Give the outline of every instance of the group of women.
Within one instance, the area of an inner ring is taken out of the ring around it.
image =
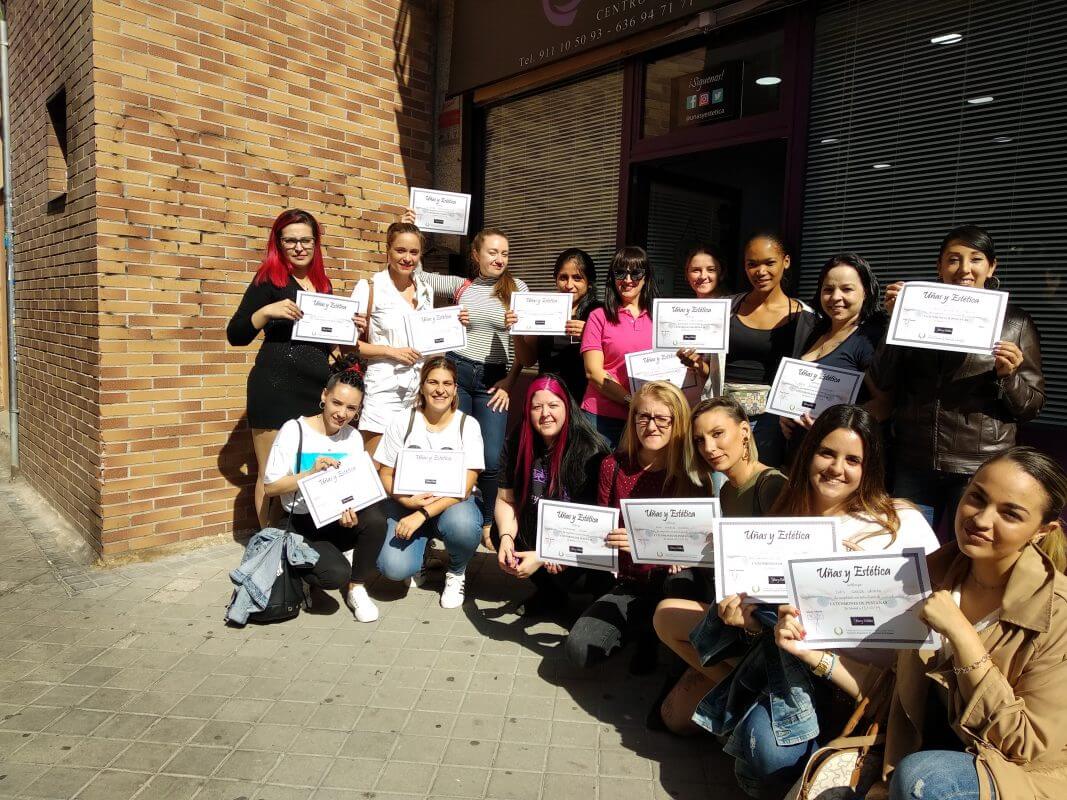
[[[507,236],[492,228],[472,238],[469,278],[422,272],[423,237],[410,221],[395,222],[387,232],[387,266],[355,290],[365,303],[358,354],[290,341],[297,289],[328,290],[317,223],[305,212],[285,212],[273,226],[266,257],[227,330],[231,344],[248,344],[264,329],[264,341],[249,380],[248,412],[262,477],[255,496],[263,525],[271,521],[271,497],[280,496],[296,530],[321,557],[304,571],[309,585],[340,589],[361,622],[379,615],[364,585],[374,573],[422,584],[427,541],[439,537],[447,552],[442,607],[463,604],[465,568],[481,542],[495,549],[500,569],[534,586],[523,612],[573,619],[564,649],[571,662],[588,668],[632,645],[631,672],[653,672],[660,664],[660,641],[679,658],[648,721],[682,736],[711,730],[735,759],[737,780],[751,796],[781,797],[816,748],[835,734],[836,714],[856,700],[882,690],[887,724],[883,779],[867,797],[926,798],[1052,797],[1067,786],[1067,722],[1054,693],[1067,664],[1067,545],[1058,519],[1067,501],[1067,475],[1051,457],[1015,444],[1016,425],[1037,416],[1045,399],[1037,330],[1024,310],[1010,306],[1001,340],[988,356],[886,346],[883,333],[900,284],[881,289],[871,266],[854,252],[835,255],[822,266],[811,305],[787,295],[784,285],[792,261],[782,238],[770,232],[756,233],[744,247],[745,292],[726,293],[726,262],[712,246],[695,247],[682,265],[695,298],[730,297],[730,351],[722,357],[678,351],[700,395],[659,380],[631,388],[625,355],[651,347],[655,275],[642,248],[624,247],[613,257],[599,299],[595,265],[586,252],[563,250],[552,269],[557,289],[574,297],[566,336],[511,337],[510,295],[527,287],[510,273]],[[766,607],[732,595],[713,605],[713,580],[701,570],[633,564],[623,528],[607,533],[606,544],[620,551],[617,575],[539,562],[535,538],[538,501],[548,499],[616,507],[628,497],[705,497],[716,493],[724,516],[838,516],[847,548],[859,550],[925,549],[935,590],[923,607],[923,619],[944,638],[938,651],[820,653],[803,648],[803,621],[797,609]],[[860,405],[839,406],[793,423],[765,412],[769,386],[783,356],[865,371]],[[373,456],[389,499],[315,531],[296,491],[296,481],[365,448]],[[392,495],[398,454],[407,447],[462,450],[468,477],[466,498]],[[940,243],[936,278],[948,284],[995,288],[997,263],[992,238],[975,226],[961,226]],[[436,301],[461,305],[469,342],[462,351],[426,358],[409,346],[404,319]],[[519,398],[511,432],[506,422],[520,372],[536,364],[539,374]]]

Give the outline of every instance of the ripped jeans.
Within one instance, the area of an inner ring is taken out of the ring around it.
[[[903,758],[893,773],[889,786],[889,800],[977,800],[979,796],[979,780],[975,756],[967,752],[930,750],[917,752]],[[995,800],[997,792],[993,789],[992,795]]]
[[[781,797],[786,789],[799,776],[810,757],[820,746],[815,737],[795,744],[779,745],[775,735],[771,717],[769,699],[766,695],[751,706],[730,736],[727,750],[735,759],[735,776],[740,787],[749,797]]]

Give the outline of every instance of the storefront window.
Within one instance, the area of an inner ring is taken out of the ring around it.
[[[648,63],[645,69],[642,134],[646,139],[690,128],[716,124],[779,110],[782,83],[790,77],[782,74],[783,35],[781,29],[731,43],[714,42]]]

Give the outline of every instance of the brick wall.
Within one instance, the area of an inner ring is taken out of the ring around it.
[[[434,4],[429,0],[266,2],[96,0],[92,16],[96,138],[96,274],[88,275],[86,309],[99,298],[98,325],[84,326],[93,358],[77,366],[91,387],[99,351],[99,425],[70,431],[61,444],[86,442],[85,462],[94,465],[96,437],[100,437],[100,507],[100,548],[105,555],[252,529],[251,476],[255,463],[245,419],[245,380],[259,344],[236,350],[225,343],[224,327],[258,264],[272,219],[284,208],[301,207],[314,213],[325,226],[326,264],[336,290],[349,291],[356,278],[382,265],[385,229],[407,197],[408,185],[429,182]],[[40,353],[41,370],[52,374],[76,357],[67,347]],[[54,447],[37,436],[25,457],[35,463]],[[88,45],[70,45],[70,56],[89,53]],[[92,216],[82,209],[73,219],[92,225]],[[62,504],[71,516],[85,513]]]
[[[16,218],[17,338],[19,350],[21,469],[29,481],[100,548],[100,451],[98,379],[100,348],[97,320],[98,291],[94,262],[95,230],[91,0],[14,0],[6,4],[11,38],[12,166]],[[67,146],[65,171],[53,157],[55,197],[49,193],[49,140],[52,127],[46,104],[61,88],[66,90]]]

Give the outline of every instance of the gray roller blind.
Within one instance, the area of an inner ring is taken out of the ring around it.
[[[820,263],[837,250],[854,249],[869,259],[884,284],[901,279],[935,279],[937,250],[942,236],[957,223],[972,222],[987,228],[997,243],[1002,288],[1033,317],[1041,333],[1048,402],[1038,421],[1067,424],[1067,270],[1067,108],[1063,99],[1067,76],[1067,4],[1059,0],[931,2],[924,0],[826,0],[818,5],[802,252],[801,291],[806,300],[811,295]],[[955,33],[964,37],[954,45],[934,45],[930,38]],[[967,100],[992,96],[992,102],[972,104]]]
[[[558,254],[567,247],[580,247],[590,253],[596,264],[601,284],[615,249],[622,104],[622,72],[617,70],[491,107],[487,112],[484,155],[484,218],[486,225],[500,228],[509,235],[511,269],[534,290],[555,290],[551,269]]]

